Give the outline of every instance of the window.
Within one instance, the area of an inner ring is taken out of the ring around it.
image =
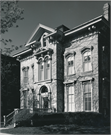
[[[46,86],[42,86],[42,88],[40,90],[40,94],[39,99],[40,103],[38,104],[40,104],[40,108],[48,109],[49,104],[48,95],[48,90]]]
[[[23,91],[24,101],[23,100],[24,104],[24,108],[27,108],[27,91]]]
[[[32,67],[32,79],[34,83],[34,64]]]
[[[23,78],[24,86],[26,86],[28,82],[28,68],[24,68],[23,73]]]
[[[91,111],[91,83],[89,82],[85,82],[84,84],[83,82],[84,94],[84,110],[87,111]]]
[[[38,75],[39,75],[38,79],[40,80],[44,80],[44,65],[42,59],[40,59],[39,62]]]
[[[74,59],[73,61],[74,57],[73,56],[69,56],[67,60],[67,74],[69,75],[74,74]]]
[[[89,71],[93,70],[92,69],[91,62],[91,51],[85,51],[87,52],[83,53],[83,68],[84,72]]]
[[[68,95],[68,99],[67,102],[68,100],[67,104],[68,102],[67,108],[68,106],[68,112],[74,112],[75,110],[74,96],[74,86],[72,85],[66,88],[68,88],[67,94],[68,92],[67,97]]]
[[[44,35],[43,38],[43,46],[44,48],[46,45],[46,39],[44,39],[44,37],[47,35]]]
[[[46,57],[45,62],[45,79],[50,79],[50,59],[49,61],[48,57]]]

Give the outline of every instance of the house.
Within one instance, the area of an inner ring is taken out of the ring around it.
[[[30,38],[25,45],[26,49],[23,51],[16,54],[12,56],[16,58],[20,61],[21,86],[20,91],[20,108],[25,108],[45,110],[49,112],[51,111],[58,112],[68,112],[85,111],[89,111],[100,112],[105,114],[109,114],[110,108],[110,73],[110,22],[110,7],[108,3],[106,3],[103,8],[104,12],[103,15],[97,17],[91,20],[72,29],[70,29],[63,25],[59,26],[54,29],[41,24],[39,24]]]

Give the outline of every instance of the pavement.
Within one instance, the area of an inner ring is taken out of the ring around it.
[[[9,125],[8,127],[0,127],[0,135],[11,135],[13,134],[1,133],[1,130],[7,129],[14,128],[13,125]]]

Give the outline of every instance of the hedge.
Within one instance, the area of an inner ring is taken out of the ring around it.
[[[36,112],[30,113],[30,111],[25,109],[21,111],[15,116],[15,121],[18,125],[19,126],[42,126],[46,125],[61,124],[74,124],[88,126],[103,126],[104,124],[104,119],[102,114],[94,112],[64,112],[58,113],[40,112]]]

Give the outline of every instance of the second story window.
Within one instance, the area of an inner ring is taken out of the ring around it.
[[[42,60],[42,59],[39,60],[38,73],[38,79],[39,81],[44,80],[44,64]]]
[[[67,59],[67,74],[69,75],[74,74],[74,57],[73,56],[69,56]]]
[[[32,80],[34,83],[34,65],[32,65]]]
[[[45,79],[50,79],[50,59],[49,61],[48,57],[46,57],[45,62]]]
[[[23,79],[24,85],[25,87],[28,83],[28,68],[24,68],[23,71]]]
[[[87,51],[83,53],[83,70],[84,72],[89,71],[93,70],[92,69],[91,60],[91,51]]]

